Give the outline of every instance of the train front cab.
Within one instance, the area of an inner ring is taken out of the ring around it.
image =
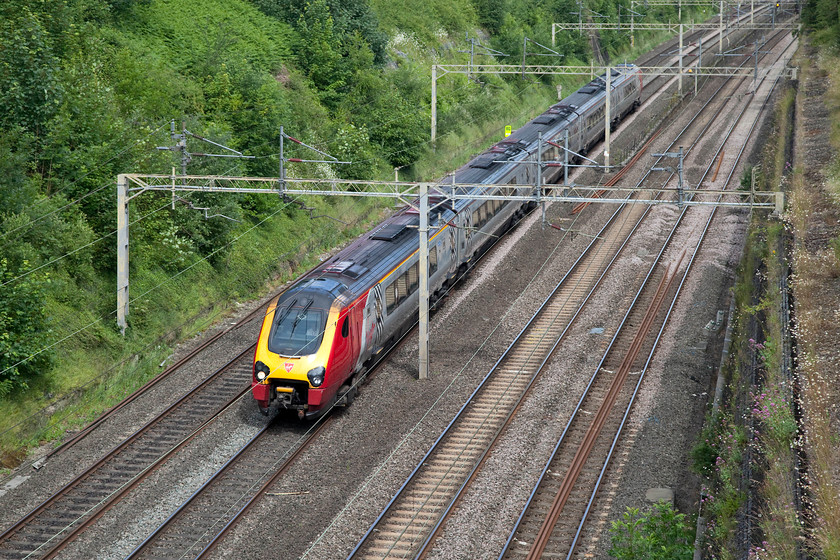
[[[261,411],[266,414],[273,403],[282,409],[296,410],[300,418],[316,418],[330,408],[337,400],[340,388],[349,380],[358,356],[362,311],[360,306],[342,306],[344,299],[332,290],[319,288],[333,288],[340,293],[341,284],[330,280],[318,279],[318,283],[330,282],[315,289],[291,290],[270,305],[264,320],[255,352],[252,382],[252,393]]]

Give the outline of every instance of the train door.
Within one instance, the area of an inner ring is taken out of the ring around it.
[[[363,363],[369,358],[377,353],[381,350],[383,326],[383,308],[382,288],[381,284],[376,284],[368,293],[366,303],[364,309],[364,314],[362,326],[362,332],[360,337],[362,345],[359,354],[356,369],[360,369]]]

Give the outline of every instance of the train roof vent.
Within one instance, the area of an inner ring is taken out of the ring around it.
[[[596,92],[600,90],[602,88],[601,87],[594,85],[588,85],[579,89],[578,92],[584,94],[591,94]]]
[[[559,116],[557,113],[547,112],[534,119],[534,124],[543,125],[552,125],[558,120]]]
[[[481,156],[476,158],[470,162],[470,167],[473,168],[487,169],[496,161],[500,159],[507,159],[507,157],[503,155],[498,155],[494,153],[490,153],[492,154]]]
[[[407,228],[405,224],[388,224],[376,231],[371,237],[373,239],[387,241],[395,241]]]
[[[330,264],[322,270],[325,273],[339,274],[354,279],[358,278],[368,270],[367,268],[351,261],[339,261]]]
[[[354,265],[352,261],[340,261],[338,262],[334,262],[325,267],[323,271],[326,273],[342,274],[349,268]]]

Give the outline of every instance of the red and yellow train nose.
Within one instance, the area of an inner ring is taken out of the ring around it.
[[[336,317],[329,308],[317,307],[304,298],[296,298],[293,303],[273,303],[265,317],[255,353],[252,386],[252,393],[261,410],[266,413],[272,401],[279,400],[281,408],[295,409],[304,414],[321,404],[323,389],[327,380],[327,367]]]

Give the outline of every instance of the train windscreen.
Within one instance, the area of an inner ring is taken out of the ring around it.
[[[304,293],[290,294],[278,302],[273,323],[268,342],[268,350],[284,356],[297,356],[310,355],[316,353],[321,344],[332,299],[327,293]]]

